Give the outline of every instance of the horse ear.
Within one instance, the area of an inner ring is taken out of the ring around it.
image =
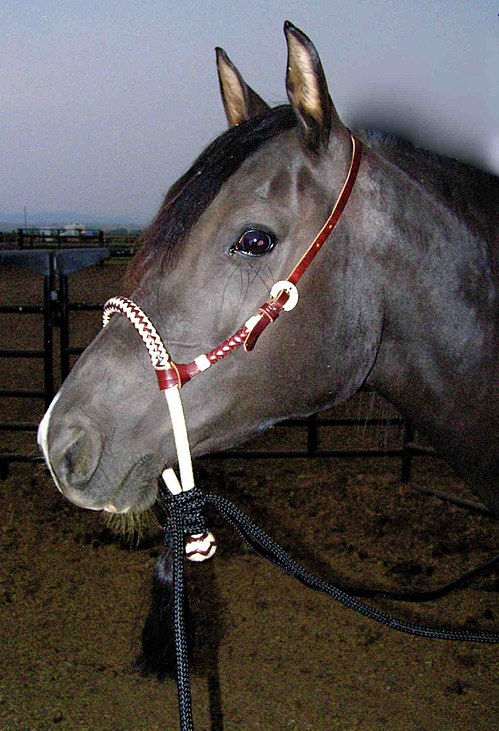
[[[305,147],[316,152],[327,147],[331,133],[335,127],[341,128],[343,126],[338,116],[330,97],[324,72],[319,56],[315,47],[308,37],[288,21],[283,25],[288,48],[288,58],[286,80],[286,86],[287,94],[298,120],[300,133]]]
[[[216,59],[222,99],[227,119],[230,127],[237,125],[270,109],[264,100],[248,86],[235,66],[222,48],[216,48]]]

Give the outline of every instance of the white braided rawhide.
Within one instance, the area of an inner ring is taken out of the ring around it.
[[[170,357],[157,331],[140,307],[131,300],[125,297],[112,297],[105,303],[103,311],[103,326],[107,325],[113,313],[120,313],[125,315],[132,323],[141,336],[150,356],[151,362],[155,369],[169,366]]]
[[[180,475],[180,482],[172,467],[164,470],[162,477],[171,493],[175,495],[193,489],[195,485],[185,417],[180,394],[179,386],[172,386],[163,390],[168,406],[173,429]],[[149,354],[151,362],[157,373],[166,369],[174,368],[169,355],[158,332],[149,319],[139,306],[130,299],[123,297],[113,297],[106,302],[103,309],[103,327],[108,324],[112,315],[116,313],[125,315],[140,335]],[[187,557],[192,561],[202,561],[212,556],[216,549],[216,541],[210,532],[188,536],[186,549]],[[207,544],[211,547],[208,551]]]

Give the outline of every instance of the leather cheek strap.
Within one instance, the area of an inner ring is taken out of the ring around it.
[[[290,296],[288,292],[282,291],[277,298],[270,300],[262,305],[258,313],[261,316],[249,333],[244,343],[244,349],[249,352],[254,348],[258,339],[266,327],[277,319],[280,313]]]
[[[351,133],[352,149],[352,156],[349,170],[342,189],[330,215],[318,234],[303,256],[288,277],[287,282],[296,285],[326,241],[339,220],[352,191],[360,165],[362,154],[362,146],[359,140]],[[259,311],[260,318],[252,328],[244,343],[245,350],[250,351],[254,348],[258,338],[266,327],[278,317],[281,310],[289,299],[289,292],[282,290],[277,297],[270,300],[263,305]]]

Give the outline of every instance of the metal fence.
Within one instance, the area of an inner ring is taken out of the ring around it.
[[[59,384],[54,367],[54,346],[57,339],[61,380],[69,373],[71,349],[69,339],[69,315],[72,306],[68,299],[68,277],[73,273],[109,258],[110,250],[105,247],[94,248],[4,250],[0,251],[0,265],[14,265],[28,270],[37,276],[43,284],[41,292],[41,302],[35,305],[22,303],[4,304],[0,305],[0,315],[15,315],[21,317],[28,315],[39,315],[43,329],[43,346],[39,348],[29,348],[9,347],[0,349],[0,359],[26,359],[42,361],[43,366],[43,384],[38,388],[24,388],[21,382],[18,387],[0,387],[0,399],[32,399],[43,400],[46,409],[52,400]],[[29,454],[0,451],[0,476],[3,480],[7,476],[10,462],[35,462],[40,460]],[[26,421],[0,421],[0,432],[35,432],[39,424]],[[86,308],[98,309],[100,304],[85,303]]]
[[[102,309],[102,302],[79,302],[71,300],[68,279],[75,272],[108,260],[112,252],[110,248],[101,246],[63,249],[42,249],[0,250],[0,265],[8,264],[25,268],[37,275],[43,283],[40,303],[36,305],[19,303],[0,306],[0,313],[22,317],[27,314],[40,316],[43,333],[43,347],[38,349],[18,348],[0,348],[0,358],[22,358],[37,359],[43,363],[43,387],[24,389],[20,387],[0,388],[0,397],[11,399],[38,399],[44,401],[45,407],[49,405],[60,383],[69,373],[72,361],[83,349],[72,344],[71,331],[71,314]],[[305,446],[300,449],[234,449],[217,456],[224,458],[262,459],[377,457],[399,457],[401,479],[406,482],[410,480],[412,458],[417,455],[434,454],[431,449],[415,444],[412,427],[398,414],[393,412],[388,416],[365,416],[336,415],[331,411],[305,419],[284,421],[279,427],[298,427],[305,430]],[[394,427],[398,430],[399,438],[397,446],[388,448],[330,448],[323,446],[325,429],[359,427],[364,430],[369,427],[381,428]],[[25,453],[0,450],[0,478],[6,478],[12,462],[37,462],[41,459]],[[35,432],[39,424],[30,422],[0,421],[0,432]]]
[[[0,232],[0,250],[4,251],[52,249],[85,248],[105,247],[110,249],[112,256],[133,256],[142,243],[142,231],[105,231],[101,229],[79,228],[68,228],[44,227],[42,228],[21,228],[8,232]]]

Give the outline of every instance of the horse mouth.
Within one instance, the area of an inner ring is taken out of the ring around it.
[[[132,509],[139,512],[145,510],[151,506],[156,499],[157,489],[157,476],[153,476],[153,472],[152,468],[154,461],[154,455],[148,454],[139,458],[127,472],[118,486],[111,495],[108,502],[104,505],[103,510],[109,513],[125,513]]]

